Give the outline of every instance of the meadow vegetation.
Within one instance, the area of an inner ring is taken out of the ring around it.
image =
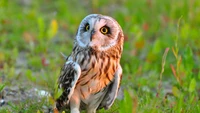
[[[0,92],[0,97],[14,87],[15,90],[19,91],[19,96],[23,95],[22,90],[27,94],[35,92],[32,97],[26,95],[27,98],[20,100],[20,102],[15,102],[11,99],[4,105],[0,106],[0,112],[9,113],[15,112],[19,113],[40,113],[44,112],[54,104],[54,100],[57,95],[56,88],[56,82],[60,72],[61,67],[65,61],[60,52],[69,55],[72,50],[74,37],[81,20],[87,15],[93,13],[99,13],[113,17],[118,21],[124,31],[125,37],[124,49],[121,63],[123,70],[123,75],[122,86],[124,93],[124,100],[117,100],[110,110],[101,110],[97,113],[159,113],[163,112],[168,113],[196,113],[200,112],[200,83],[198,82],[200,79],[200,1],[196,0],[104,0],[84,0],[80,1],[76,0],[61,0],[57,1],[51,0],[1,0],[0,3]],[[37,90],[43,90],[49,92],[49,95],[37,97]]]

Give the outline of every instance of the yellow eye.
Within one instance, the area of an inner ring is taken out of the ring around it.
[[[85,29],[87,32],[90,28],[89,24],[86,24]]]
[[[102,34],[108,34],[109,30],[107,26],[106,28],[105,26],[101,28],[100,31]]]

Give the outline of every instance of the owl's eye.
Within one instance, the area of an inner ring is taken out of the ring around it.
[[[85,31],[88,31],[90,29],[90,25],[87,23],[85,26]]]
[[[101,33],[105,35],[105,34],[109,34],[110,31],[108,30],[110,30],[107,26],[103,26],[100,30]]]

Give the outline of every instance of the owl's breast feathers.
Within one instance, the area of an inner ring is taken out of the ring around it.
[[[77,62],[80,65],[81,69],[81,74],[76,85],[76,89],[79,89],[80,93],[82,98],[85,99],[89,98],[90,94],[95,94],[103,90],[110,84],[111,84],[114,78],[114,75],[118,68],[120,60],[122,50],[121,47],[117,47],[114,49],[109,51],[103,52],[97,52],[94,50],[90,48],[90,49],[81,50],[81,48],[77,47],[75,47],[74,53],[71,54],[71,57],[73,57],[73,60]]]

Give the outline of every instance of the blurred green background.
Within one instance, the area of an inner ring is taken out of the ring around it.
[[[200,61],[200,1],[196,0],[105,0],[84,0],[80,1],[76,0],[61,0],[57,1],[53,0],[0,0],[0,91],[3,95],[7,91],[15,86],[17,90],[21,88],[25,92],[33,88],[40,90],[44,90],[49,92],[51,96],[45,96],[39,99],[32,98],[21,100],[16,105],[11,98],[7,105],[0,106],[0,112],[19,112],[23,113],[30,112],[46,112],[43,108],[49,108],[54,104],[54,100],[56,96],[56,81],[59,75],[60,69],[64,62],[64,58],[59,54],[62,52],[68,56],[72,50],[73,42],[78,27],[82,19],[87,15],[93,13],[98,13],[111,16],[117,20],[123,29],[125,36],[124,49],[121,63],[123,70],[123,76],[122,85],[124,93],[124,100],[117,100],[110,110],[100,110],[99,113],[111,113],[115,112],[126,113],[142,113],[149,112],[158,113],[162,112],[185,113],[200,112],[200,103],[199,99],[200,93]],[[21,91],[16,92],[23,96]],[[5,99],[9,97],[4,96]]]

